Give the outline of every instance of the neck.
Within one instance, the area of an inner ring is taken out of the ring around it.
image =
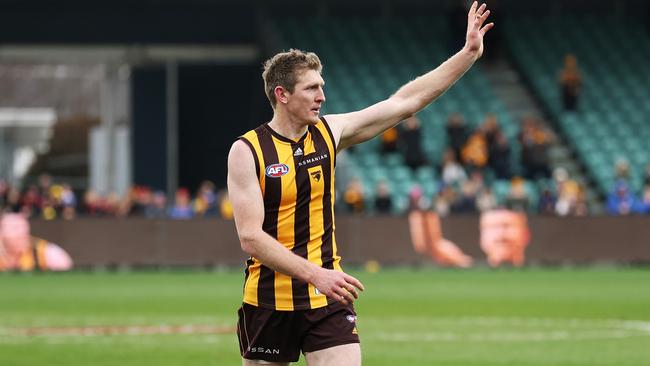
[[[309,126],[303,122],[297,120],[287,113],[280,109],[276,109],[273,118],[269,123],[269,127],[281,135],[294,141],[300,139],[306,132]]]

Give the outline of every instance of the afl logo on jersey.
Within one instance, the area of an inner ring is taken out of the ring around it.
[[[265,172],[266,176],[274,178],[280,177],[288,173],[289,171],[289,167],[285,164],[277,163],[279,164],[274,164],[267,166]]]

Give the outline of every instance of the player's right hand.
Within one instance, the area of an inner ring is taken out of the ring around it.
[[[320,268],[314,277],[312,284],[323,294],[330,298],[340,302],[346,305],[354,302],[358,297],[358,290],[364,291],[364,285],[357,279],[345,273],[339,271]]]

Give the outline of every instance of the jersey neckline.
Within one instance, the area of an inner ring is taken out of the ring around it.
[[[304,141],[309,133],[312,126],[308,126],[308,130],[296,141],[295,141],[280,134],[274,130],[270,127],[268,122],[263,125],[265,129],[275,137],[281,141],[284,142],[292,144],[298,144]]]

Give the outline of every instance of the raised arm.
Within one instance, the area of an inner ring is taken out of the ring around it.
[[[329,297],[345,303],[353,302],[358,296],[355,288],[363,289],[362,284],[356,279],[344,273],[322,268],[293,253],[279,242],[263,231],[264,209],[262,194],[259,185],[253,156],[249,147],[243,141],[236,141],[231,148],[228,158],[228,191],[233,207],[234,217],[241,246],[244,251],[270,268],[294,278],[313,284],[322,293]]]
[[[483,53],[483,37],[487,31],[493,27],[493,23],[484,24],[490,13],[485,4],[479,6],[475,1],[469,10],[466,43],[463,49],[433,70],[404,85],[393,95],[387,99],[362,110],[350,113],[325,116],[336,139],[339,150],[372,138],[421,110],[441,95],[457,81],[473,64]]]

